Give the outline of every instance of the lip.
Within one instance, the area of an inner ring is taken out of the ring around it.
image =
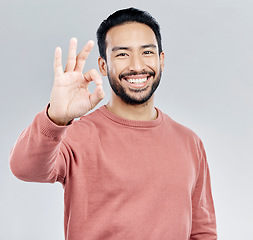
[[[126,79],[135,79],[148,78],[151,76],[147,74],[140,74],[138,75],[130,75],[123,78]]]
[[[127,87],[139,89],[144,88],[148,85],[151,77],[150,75],[131,75],[133,76],[128,76],[123,78],[123,79],[126,83],[129,86]],[[146,78],[148,79],[144,82],[139,83],[129,82],[130,80],[135,79],[137,80],[144,79]]]

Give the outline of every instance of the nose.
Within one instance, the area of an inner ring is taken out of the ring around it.
[[[143,71],[145,68],[145,66],[144,61],[140,55],[132,55],[130,59],[129,68],[130,71],[134,71],[139,72]]]

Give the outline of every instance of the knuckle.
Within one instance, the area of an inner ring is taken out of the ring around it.
[[[85,60],[84,56],[80,56],[80,54],[78,54],[76,58],[76,59],[80,61],[84,61]]]
[[[97,70],[95,69],[91,69],[90,72],[92,75],[96,75],[97,74]]]
[[[68,63],[69,62],[75,61],[75,58],[73,57],[69,57],[68,59]]]

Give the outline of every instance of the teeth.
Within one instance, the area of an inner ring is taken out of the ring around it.
[[[147,78],[142,78],[138,79],[128,79],[126,80],[130,83],[140,84],[143,83],[147,81]]]

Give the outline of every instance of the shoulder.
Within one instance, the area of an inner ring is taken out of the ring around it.
[[[101,117],[98,110],[94,110],[94,111],[83,116],[79,119],[72,122],[72,123],[68,128],[66,134],[66,139],[64,140],[73,141],[84,142],[88,141],[92,138],[96,137],[97,135],[97,129],[98,127],[96,122],[99,121],[101,122],[102,121],[98,119],[101,118]]]
[[[199,137],[193,130],[186,126],[176,121],[166,114],[162,112],[161,113],[163,116],[163,122],[165,126],[175,133],[179,135],[183,135],[185,137],[190,137],[194,139],[200,139]]]
[[[196,132],[191,129],[188,127],[176,121],[166,114],[165,113],[161,113],[163,116],[163,125],[165,129],[163,130],[168,131],[168,134],[171,134],[175,141],[178,141],[179,143],[183,143],[188,145],[192,147],[197,150],[198,154],[201,155],[205,154],[203,143],[201,139]]]

